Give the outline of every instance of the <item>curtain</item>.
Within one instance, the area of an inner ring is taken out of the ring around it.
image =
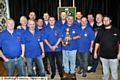
[[[20,16],[22,16],[23,15],[28,17],[29,13],[29,12],[33,11],[35,12],[37,16],[36,19],[41,18],[42,18],[43,14],[43,13],[48,12],[50,15],[55,16],[56,20],[57,18],[57,8],[59,5],[59,0],[9,0],[10,16],[10,17],[14,19],[16,23],[16,25],[19,25],[19,20]],[[77,11],[81,11],[85,17],[88,13],[92,13],[94,16],[98,13],[102,13],[102,14],[110,16],[112,20],[112,24],[117,27],[120,28],[120,8],[119,3],[120,5],[120,0],[75,0],[75,4]],[[62,7],[66,7],[67,6],[71,7],[72,5],[72,0],[61,0],[61,3]]]

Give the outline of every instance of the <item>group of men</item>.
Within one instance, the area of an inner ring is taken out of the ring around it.
[[[60,15],[60,20],[55,21],[55,17],[51,16],[50,17],[48,13],[43,13],[43,18],[44,20],[41,19],[35,20],[36,16],[35,12],[30,12],[29,16],[29,20],[24,16],[21,17],[20,20],[21,25],[16,28],[18,29],[14,29],[15,25],[15,21],[11,18],[6,20],[6,30],[5,30],[0,33],[0,48],[1,46],[2,50],[0,53],[0,55],[4,61],[4,65],[6,69],[7,73],[7,76],[13,76],[15,66],[17,68],[18,72],[18,76],[26,76],[26,71],[28,72],[28,76],[38,76],[45,77],[45,72],[50,75],[50,73],[47,67],[48,65],[48,60],[49,58],[52,75],[51,73],[51,79],[55,79],[54,78],[56,74],[56,69],[59,69],[58,70],[59,75],[61,78],[65,78],[70,74],[72,78],[76,78],[76,75],[75,68],[79,66],[80,70],[79,69],[78,74],[82,74],[82,77],[86,77],[88,72],[96,72],[97,64],[98,64],[99,56],[102,66],[102,71],[103,73],[102,80],[108,80],[109,78],[109,68],[110,68],[113,80],[118,80],[118,65],[120,57],[120,50],[118,46],[119,46],[120,38],[120,34],[119,30],[115,27],[111,25],[111,21],[110,17],[106,16],[102,17],[104,16],[100,13],[96,14],[96,20],[94,20],[93,14],[88,14],[87,17],[82,16],[82,12],[76,12],[76,20],[74,20],[73,16],[70,15],[66,17],[66,14],[63,10]],[[69,29],[69,35],[66,35],[66,29]],[[66,38],[68,42],[69,40],[69,44],[65,44],[64,38],[65,40]],[[36,66],[36,73],[35,75],[33,67]],[[92,68],[88,71],[88,66],[92,66]],[[25,61],[27,64],[27,71],[26,68]],[[57,64],[57,68],[56,68],[55,64]],[[64,71],[62,71],[63,69],[64,67]]]

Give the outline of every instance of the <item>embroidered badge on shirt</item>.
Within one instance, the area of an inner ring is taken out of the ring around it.
[[[40,42],[40,38],[38,36],[38,42]]]
[[[84,36],[87,37],[88,35],[89,34],[85,33]]]
[[[72,33],[75,34],[75,30],[73,30]]]
[[[18,38],[18,42],[22,42],[21,41],[20,37],[16,37]]]
[[[117,36],[117,34],[115,33],[112,35]]]
[[[58,32],[55,32],[55,36],[58,36]]]

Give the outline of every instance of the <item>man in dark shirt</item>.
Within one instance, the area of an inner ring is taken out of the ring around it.
[[[98,32],[104,28],[102,20],[103,20],[103,17],[101,13],[96,14],[96,23],[93,25],[93,29],[95,33],[95,38]],[[95,42],[93,46],[93,51],[92,51],[92,62],[91,63],[92,63],[92,68],[88,72],[96,72],[96,69],[98,64],[98,60],[99,60],[99,58],[96,59],[94,59],[94,48],[95,48]],[[97,54],[99,56],[99,52],[97,52]],[[90,61],[91,61],[91,60]]]
[[[95,46],[94,57],[96,60],[97,56],[97,50],[100,44],[100,59],[102,63],[103,71],[103,73],[102,80],[108,80],[109,78],[109,69],[110,69],[112,77],[112,80],[118,80],[118,68],[119,60],[117,59],[120,59],[120,49],[117,49],[120,48],[120,44],[118,43],[120,43],[120,32],[117,28],[113,27],[110,23],[111,23],[110,17],[106,16],[103,18],[103,23],[105,26],[105,28],[103,30],[99,31],[95,40],[95,44],[96,42]],[[119,46],[118,48],[118,44]]]

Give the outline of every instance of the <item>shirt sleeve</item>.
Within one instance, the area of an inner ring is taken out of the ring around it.
[[[100,31],[99,31],[95,39],[95,43],[100,43]]]
[[[40,36],[40,42],[43,42],[43,33],[41,32],[39,32]]]
[[[42,33],[42,40],[43,40],[47,39],[47,35],[46,28]]]
[[[92,42],[95,38],[95,35],[93,29],[91,29],[90,35],[90,39]]]
[[[80,32],[81,32],[80,28],[78,26],[74,26],[76,27],[76,36],[80,36]]]
[[[21,36],[22,42],[21,40],[21,44],[25,44],[25,37],[24,32],[22,35],[24,36]]]
[[[59,38],[62,38],[63,33],[62,35],[62,29],[59,29],[59,33],[58,34]]]
[[[0,34],[0,49],[2,46],[2,39],[3,41],[2,37],[3,39],[2,33],[1,31]]]

